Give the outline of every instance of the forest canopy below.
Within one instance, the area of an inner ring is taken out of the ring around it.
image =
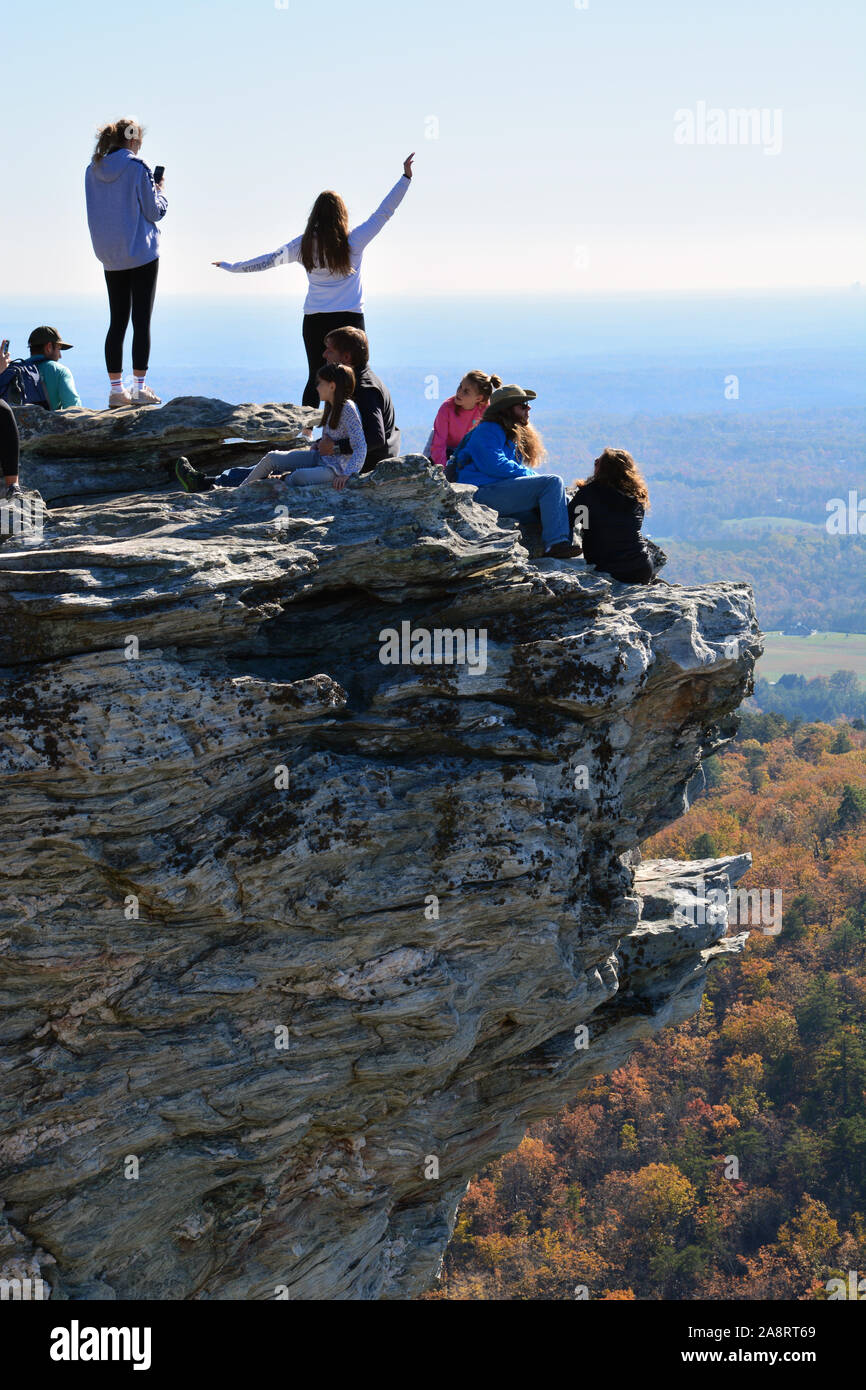
[[[747,715],[738,740],[706,763],[708,789],[682,818],[643,846],[646,856],[700,858],[754,851],[745,887],[782,890],[783,918],[780,936],[752,931],[744,952],[714,964],[700,1015],[641,1044],[624,1068],[592,1082],[566,1111],[533,1127],[518,1149],[479,1173],[461,1207],[441,1286],[427,1298],[538,1300],[574,1299],[578,1287],[592,1300],[808,1300],[828,1298],[828,1282],[866,1266],[866,732],[843,723],[791,726],[778,714]]]
[[[554,415],[542,430],[554,465],[568,483],[591,472],[593,460],[607,444],[628,449],[640,463],[650,487],[651,505],[644,524],[644,531],[663,545],[670,558],[663,576],[673,583],[693,584],[719,580],[745,580],[755,591],[759,621],[765,630],[799,628],[866,633],[863,575],[866,571],[866,442],[862,412],[851,409],[821,409],[748,412],[734,399],[723,412],[701,415]],[[860,488],[862,533],[831,534],[827,529],[832,499],[846,499]]]

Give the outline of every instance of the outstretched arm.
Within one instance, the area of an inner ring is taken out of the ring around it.
[[[300,256],[301,238],[297,238],[274,251],[245,261],[234,263],[222,261],[211,262],[215,266],[233,273],[263,271],[274,267],[298,261]]]
[[[404,162],[403,174],[396,184],[370,218],[350,232],[350,242],[353,250],[362,251],[382,229],[399,206],[407,192],[413,176],[414,153],[408,156]]]

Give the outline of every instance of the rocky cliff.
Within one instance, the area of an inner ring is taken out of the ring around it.
[[[527,1124],[567,1103],[590,1077],[620,1065],[641,1038],[694,1012],[713,956],[742,946],[711,910],[693,926],[677,907],[742,875],[748,858],[707,863],[640,862],[639,842],[680,813],[701,757],[728,738],[760,648],[751,594],[744,585],[621,587],[578,562],[531,561],[518,533],[420,458],[390,461],[346,489],[291,493],[280,483],[190,496],[165,486],[164,466],[191,429],[218,466],[222,438],[288,438],[306,416],[290,409],[188,402],[115,420],[85,413],[27,444],[21,480],[75,504],[49,508],[43,537],[10,536],[0,550],[3,805],[0,982],[3,1084],[0,1148],[0,1276],[45,1278],[54,1298],[408,1299],[432,1283],[467,1179],[493,1157],[516,1146]]]

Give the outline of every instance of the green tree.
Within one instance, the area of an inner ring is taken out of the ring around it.
[[[857,788],[847,783],[843,787],[843,792],[840,800],[835,819],[835,828],[842,833],[855,830],[866,820],[866,789]]]
[[[840,1027],[841,1013],[841,1001],[838,987],[828,973],[821,971],[816,978],[796,1011],[796,1017],[801,1040],[809,1046],[832,1035]]]
[[[702,832],[693,840],[690,851],[691,857],[695,859],[714,859],[720,857],[721,853],[720,847],[714,837],[707,832]]]
[[[866,1090],[866,1049],[862,1035],[854,1024],[845,1024],[821,1050],[816,1071],[816,1082],[825,1106],[832,1113],[848,1116],[859,1115],[862,1111],[863,1095]]]
[[[828,950],[842,966],[846,967],[857,961],[861,961],[866,953],[866,902],[858,906],[847,910],[831,935]]]
[[[806,934],[806,925],[815,923],[818,919],[819,905],[811,893],[803,892],[796,895],[787,903],[783,902],[783,922],[781,940],[796,941],[802,939]]]

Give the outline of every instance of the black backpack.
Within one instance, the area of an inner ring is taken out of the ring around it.
[[[40,405],[50,410],[50,405],[40,373],[38,363],[31,359],[17,359],[11,362],[8,368],[0,374],[0,399],[6,400],[9,405],[17,407],[33,404]]]

